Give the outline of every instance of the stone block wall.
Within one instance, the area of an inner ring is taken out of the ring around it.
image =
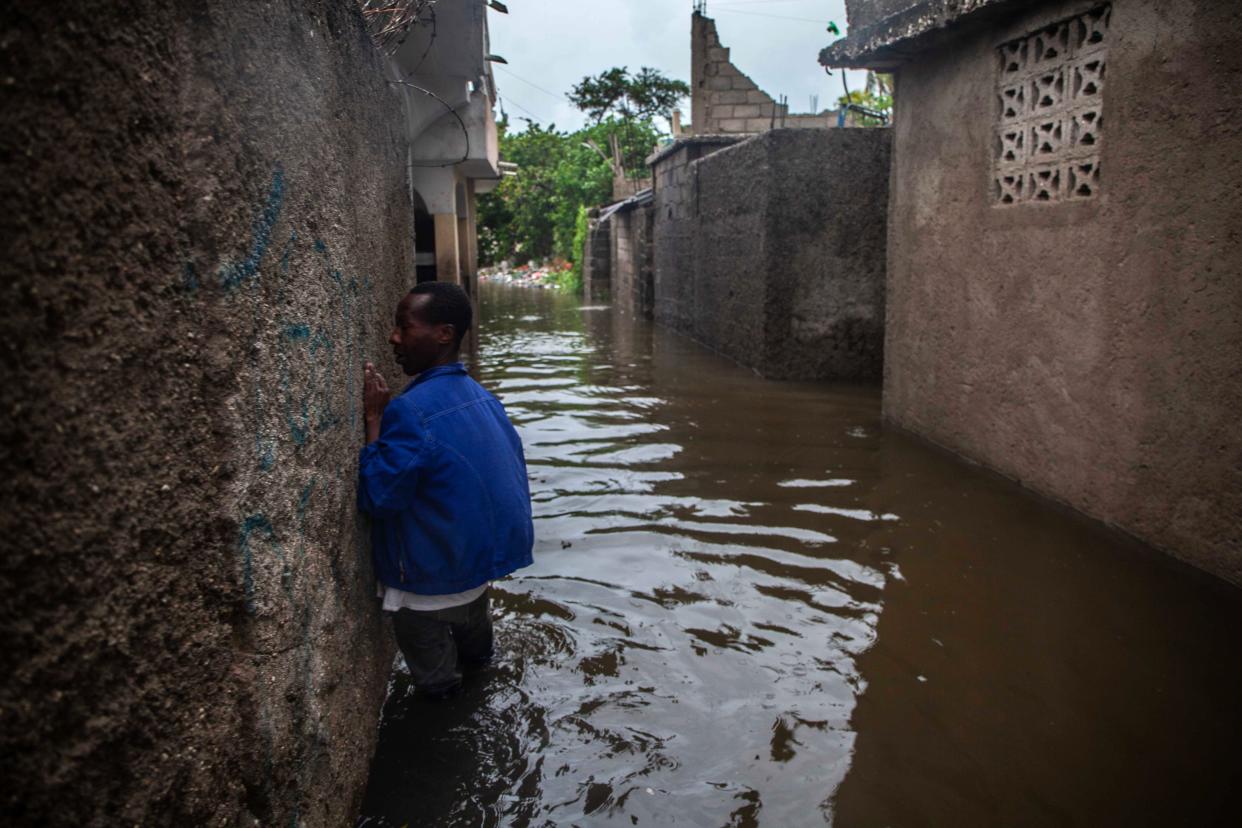
[[[688,332],[694,311],[693,282],[682,274],[692,274],[694,266],[694,234],[697,230],[695,193],[689,165],[699,158],[743,140],[735,136],[693,136],[674,142],[647,160],[653,171],[654,197],[653,317],[657,322]]]
[[[609,301],[612,291],[612,219],[590,218],[582,271],[584,300],[588,303],[604,301]]]
[[[631,178],[625,175],[613,177],[612,198],[614,202],[632,197],[643,190],[651,188],[652,182],[650,178]]]
[[[771,378],[879,379],[882,366],[886,219],[890,135],[888,130],[776,130],[706,154],[692,160],[694,138],[653,158],[657,186],[654,219],[654,319]]]
[[[690,129],[695,134],[754,134],[774,128],[828,128],[837,126],[836,112],[791,115],[786,105],[779,104],[731,62],[729,49],[721,45],[714,21],[696,12],[692,18],[692,105]]]
[[[240,0],[43,3],[18,1],[5,11],[0,34],[2,225],[0,349],[2,593],[0,807],[7,825],[344,825],[355,818],[394,652],[375,600],[366,528],[355,509],[356,457],[362,441],[361,363],[372,358],[397,386],[386,343],[394,304],[414,280],[400,98],[384,80],[384,66],[354,2],[253,3]]]
[[[612,217],[613,228],[612,241],[613,302],[615,307],[628,315],[651,319],[653,309],[653,267],[654,245],[653,240],[654,204],[649,203],[620,211]]]
[[[1242,108],[1242,53],[1237,6],[1189,0],[1113,0],[1104,16],[1098,3],[997,4],[1010,9],[921,52],[898,43],[910,61],[899,70],[890,254],[884,406],[887,419],[1235,583],[1242,584],[1242,286],[1241,137],[1234,114]],[[1019,48],[1046,32],[1065,37],[1069,51],[1054,57]],[[1048,76],[1067,78],[1037,98],[1019,93]],[[1195,87],[1173,97],[1151,93],[1190,76]],[[1028,77],[1035,54],[1051,59],[1047,69]]]

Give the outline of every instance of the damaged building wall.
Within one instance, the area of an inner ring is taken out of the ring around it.
[[[972,28],[959,20],[955,37],[921,53],[908,41],[888,49],[909,59],[899,71],[890,236],[885,412],[888,419],[1236,583],[1242,583],[1242,469],[1238,412],[1242,409],[1242,307],[1239,184],[1242,180],[1242,138],[1235,113],[1242,109],[1240,11],[1235,5],[1189,0],[990,4],[1011,14]]]
[[[656,180],[655,217],[654,304],[656,320],[771,378],[876,379],[882,366],[886,221],[890,133],[886,130],[775,130],[733,145],[696,138],[673,145],[652,159]]]
[[[240,0],[176,3],[131,0],[64,4],[21,2],[2,15],[3,147],[3,367],[3,663],[3,813],[9,824],[343,825],[354,821],[393,655],[375,600],[365,530],[355,512],[356,458],[362,435],[361,362],[386,356],[391,309],[412,280],[411,217],[398,101],[354,3],[259,4]]]
[[[696,12],[692,15],[691,78],[691,131],[695,134],[753,134],[776,128],[828,128],[837,126],[836,111],[798,114],[789,113],[788,106],[778,103],[731,62],[729,49],[721,45],[714,20]]]

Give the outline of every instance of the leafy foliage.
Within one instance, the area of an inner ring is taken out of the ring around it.
[[[646,175],[645,159],[661,136],[654,119],[669,116],[674,106],[691,91],[687,85],[646,66],[633,75],[624,67],[614,67],[596,76],[584,78],[567,97],[593,120],[588,127],[568,133],[532,122],[521,133],[510,130],[507,119],[499,123],[501,159],[518,164],[518,175],[505,177],[493,192],[482,197],[479,203],[480,259],[489,264],[508,258],[517,264],[556,256],[574,261],[572,269],[556,277],[559,285],[577,291],[581,286],[581,264],[586,233],[586,208],[608,203],[612,198],[614,172],[609,150],[615,138],[624,172],[632,178]]]
[[[569,101],[599,124],[607,117],[619,118],[627,135],[625,144],[632,144],[631,134],[636,124],[651,125],[656,118],[669,119],[678,102],[690,94],[690,87],[684,82],[669,78],[654,68],[642,67],[638,75],[631,75],[626,67],[614,67],[594,76],[585,77],[568,95]],[[627,171],[641,167],[647,151],[631,152],[622,149],[622,164]]]
[[[646,156],[661,136],[650,123],[625,124],[613,117],[575,132],[560,132],[552,125],[545,127],[531,122],[523,132],[510,131],[507,121],[500,122],[500,158],[518,164],[518,175],[504,178],[494,191],[479,198],[480,258],[485,264],[510,259],[517,263],[554,256],[573,258],[576,252],[574,242],[580,209],[610,202],[612,191],[612,172],[609,162],[586,142],[607,148],[611,135],[618,135],[623,155]]]
[[[668,118],[679,101],[690,94],[690,87],[684,82],[668,78],[656,69],[643,66],[637,75],[631,76],[626,67],[614,67],[593,77],[585,77],[567,96],[573,104],[599,124],[609,114],[618,116],[626,121],[650,121],[657,117]]]
[[[572,246],[572,266],[568,283],[562,286],[575,292],[581,291],[583,283],[583,267],[585,259],[588,254],[587,245],[589,230],[589,224],[586,206],[580,206],[575,222],[575,229]]]

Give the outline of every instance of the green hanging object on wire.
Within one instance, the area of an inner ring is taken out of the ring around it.
[[[832,21],[830,21],[827,27],[827,31],[832,34],[840,36],[841,33],[837,25]]]

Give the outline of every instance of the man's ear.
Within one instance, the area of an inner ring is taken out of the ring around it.
[[[451,323],[444,323],[437,327],[437,343],[443,345],[453,343],[455,336],[455,326]]]

